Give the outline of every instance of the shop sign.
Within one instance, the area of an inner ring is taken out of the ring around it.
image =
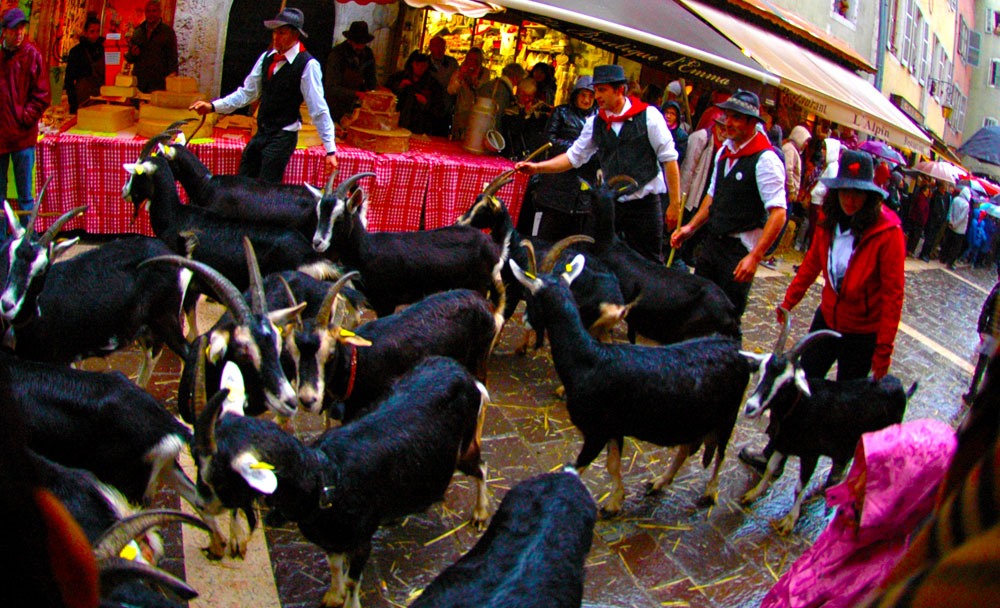
[[[653,46],[590,28],[573,25],[541,15],[531,15],[530,20],[559,31],[571,37],[588,43],[650,67],[680,74],[686,77],[704,80],[719,88],[733,88],[740,86],[747,88],[743,82],[736,83],[730,74],[700,60],[675,53]],[[756,83],[752,88],[757,89],[760,83]]]
[[[922,113],[902,96],[897,94],[890,94],[889,98],[891,103],[901,110],[905,114],[918,125],[923,125],[924,117]]]

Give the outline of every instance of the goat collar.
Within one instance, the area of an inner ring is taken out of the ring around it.
[[[346,390],[342,398],[344,401],[348,400],[353,392],[356,378],[357,360],[357,347],[351,345],[350,366],[349,378]]]

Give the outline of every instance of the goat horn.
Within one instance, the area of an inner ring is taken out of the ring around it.
[[[202,455],[215,455],[218,450],[215,438],[215,428],[223,403],[230,392],[228,388],[224,388],[215,393],[198,416],[194,431],[195,447]]]
[[[151,528],[173,521],[187,523],[207,531],[209,527],[198,517],[175,510],[146,510],[118,521],[104,532],[94,544],[94,554],[97,559],[117,557],[123,548],[136,537],[142,534]]]
[[[71,210],[60,216],[48,229],[42,236],[39,241],[39,245],[44,246],[48,245],[55,237],[65,224],[88,209],[88,205],[84,205]],[[42,199],[39,196],[39,201],[36,202],[36,208]]]
[[[502,173],[485,187],[481,195],[485,197],[494,197],[500,189],[515,179],[512,176],[514,172],[513,170]]]
[[[263,281],[257,258],[252,244],[248,237],[244,236],[243,242],[245,255],[249,274],[251,297],[251,309],[253,313],[262,317],[267,314],[267,301],[263,285]]]
[[[99,588],[106,590],[110,590],[125,582],[139,580],[146,580],[163,589],[168,590],[178,597],[184,600],[190,600],[198,597],[198,592],[185,581],[165,571],[138,561],[130,560],[119,557],[104,558],[97,562],[99,568],[98,577]]]
[[[288,282],[284,276],[278,275],[278,278],[284,290],[289,302],[288,307],[295,308],[298,304],[297,300]]]
[[[253,314],[242,295],[230,281],[215,269],[203,263],[176,255],[166,255],[150,258],[142,262],[140,266],[152,263],[169,263],[189,268],[210,286],[219,300],[232,314],[239,324],[246,325],[251,322]]]
[[[191,118],[186,118],[188,119],[179,120],[172,123],[162,132],[167,133],[172,132],[172,135],[175,136],[177,131],[180,131],[182,127],[196,120],[197,119]]]
[[[160,133],[150,138],[141,148],[139,154],[139,159],[140,161],[148,159],[155,148],[157,144],[171,140],[177,133],[177,130],[169,131],[169,130]]]
[[[528,258],[529,270],[532,274],[537,276],[537,269],[535,249],[532,242],[527,239],[520,240],[520,245],[526,249]]]
[[[331,287],[328,291],[323,301],[317,314],[315,322],[317,326],[327,327],[331,318],[332,308],[336,301],[337,296],[348,281],[361,276],[358,271],[351,271],[340,277]]]
[[[835,331],[826,329],[828,330],[820,330],[808,334],[798,341],[789,353],[789,358],[797,361],[807,346],[816,340],[825,337],[831,337],[840,338],[841,334]]]
[[[626,184],[626,186],[637,187],[638,185],[635,179],[627,175],[621,174],[623,175],[618,175],[611,178],[605,183],[608,187],[613,187],[620,183]]]
[[[49,185],[54,176],[50,175],[43,186],[31,211],[27,225],[25,228],[25,236],[30,239],[31,235],[34,234],[35,225],[39,212],[42,200]],[[4,192],[2,196],[7,196]]]
[[[556,261],[566,248],[574,244],[580,242],[594,243],[594,239],[586,235],[572,235],[562,239],[553,245],[546,254],[539,269],[541,274],[547,274],[551,272],[554,267]]]
[[[331,174],[323,191],[323,196],[325,197],[329,195],[333,190],[333,186],[336,179],[339,173],[339,170],[335,169]]]
[[[340,199],[345,197],[347,193],[351,190],[358,181],[366,177],[376,177],[376,174],[372,172],[366,172],[353,175],[340,184],[338,186],[334,194],[335,198]]]
[[[193,418],[198,412],[204,410],[208,400],[206,386],[205,372],[206,348],[208,343],[207,334],[198,337],[197,341],[195,342],[196,358],[194,373],[194,391],[192,413]]]
[[[535,150],[529,155],[523,159],[524,163],[530,161],[541,154],[545,152],[552,147],[552,142],[547,142]]]
[[[790,328],[790,318],[791,314],[789,310],[780,306],[777,308],[784,313],[784,321],[774,348],[774,355],[781,355],[785,349]]]

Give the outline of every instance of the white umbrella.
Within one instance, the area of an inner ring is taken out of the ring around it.
[[[921,161],[916,164],[913,169],[928,176],[953,184],[961,177],[967,174],[965,170],[950,163],[943,161]]]

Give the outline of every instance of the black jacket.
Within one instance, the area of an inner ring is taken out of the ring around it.
[[[95,43],[91,43],[85,39],[81,39],[78,45],[74,46],[68,54],[64,85],[70,105],[70,112],[75,114],[79,104],[86,101],[91,97],[99,95],[99,89],[105,80],[104,38],[99,38]]]
[[[577,169],[557,174],[540,174],[534,178],[537,183],[533,191],[533,201],[538,207],[569,213],[590,213],[590,197],[580,190],[578,177],[594,183],[599,165],[596,153],[588,163]],[[588,113],[576,107],[575,101],[578,91],[574,91],[570,98],[570,102],[559,106],[553,110],[544,131],[546,138],[553,146],[549,154],[550,158],[566,152],[580,134],[587,118],[597,112],[596,102]]]

